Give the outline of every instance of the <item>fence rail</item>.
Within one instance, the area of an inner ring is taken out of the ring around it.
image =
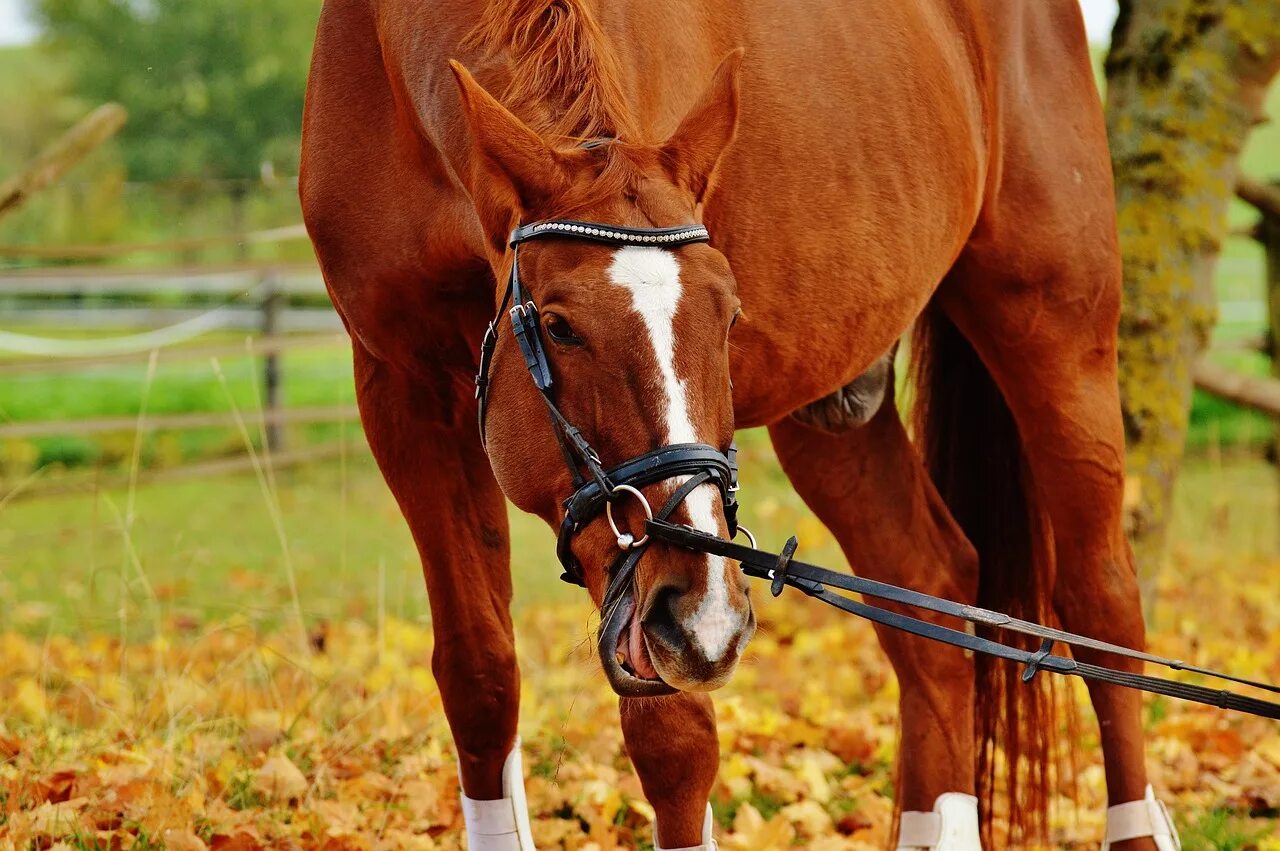
[[[65,266],[0,269],[0,326],[37,328],[44,326],[116,328],[181,324],[216,311],[216,328],[255,332],[252,338],[236,343],[186,343],[164,349],[163,363],[243,356],[263,358],[263,408],[246,416],[247,421],[266,430],[268,451],[282,464],[346,452],[349,446],[285,450],[284,426],[356,421],[359,412],[352,406],[285,408],[282,387],[288,376],[281,357],[290,352],[345,345],[348,340],[338,317],[328,306],[307,307],[294,303],[324,294],[322,278],[314,264],[241,262],[221,265],[121,266]],[[0,259],[104,261],[133,254],[181,254],[204,248],[281,242],[306,238],[303,225],[229,235],[118,245],[23,246],[0,245]],[[1280,188],[1244,178],[1237,193],[1262,214],[1260,226],[1241,233],[1264,244],[1268,259],[1268,300],[1225,302],[1219,308],[1225,320],[1254,323],[1271,317],[1272,335],[1280,308]],[[1264,378],[1235,372],[1205,359],[1193,373],[1198,387],[1212,394],[1280,419],[1280,377]],[[151,349],[54,358],[32,357],[0,359],[0,377],[48,375],[146,361]],[[140,426],[139,418],[120,416],[67,421],[37,421],[0,424],[0,440],[132,431]],[[147,416],[140,424],[148,432],[233,427],[238,420],[225,410]],[[158,296],[224,297],[225,305],[171,306],[155,301]],[[1215,350],[1270,351],[1270,336],[1217,344]],[[249,461],[241,458],[190,465],[193,472],[241,469]],[[108,304],[102,297],[143,299],[144,304]],[[153,475],[156,479],[185,475],[172,471]]]
[[[1280,188],[1243,176],[1237,183],[1237,197],[1254,207],[1261,216],[1258,226],[1246,232],[1249,237],[1262,244],[1266,255],[1266,295],[1260,318],[1266,322],[1268,332],[1257,348],[1272,357],[1272,378],[1252,376],[1220,366],[1206,357],[1196,364],[1193,376],[1196,386],[1206,392],[1280,420],[1280,361],[1274,351],[1274,341],[1280,333]],[[1220,315],[1226,315],[1224,306],[1220,306]]]
[[[305,225],[297,224],[278,228],[235,234],[172,240],[163,242],[59,246],[0,245],[0,259],[79,260],[106,259],[142,253],[178,253],[225,246],[267,244],[307,239]]]
[[[158,291],[179,290],[185,294],[231,294],[245,290],[255,282],[270,276],[276,277],[278,289],[288,295],[319,295],[325,292],[323,281],[315,264],[270,264],[259,263],[216,266],[187,266],[130,268],[93,266],[43,267],[24,269],[0,270],[0,295],[25,296],[109,294],[151,294]]]
[[[0,331],[0,346],[26,356],[0,361],[0,376],[42,375],[141,361],[157,348],[165,350],[165,361],[249,355],[262,358],[263,410],[252,418],[266,430],[268,450],[279,455],[284,448],[284,426],[351,421],[358,415],[352,406],[285,409],[283,387],[287,377],[281,357],[285,352],[341,344],[346,338],[341,320],[322,297],[325,289],[315,264],[242,262],[217,266],[104,267],[60,266],[0,270],[0,328],[64,328],[149,329],[136,334],[93,340],[60,341]],[[0,246],[0,257],[72,260],[106,259],[137,253],[182,253],[209,247],[283,242],[307,237],[302,224],[246,233],[149,243],[69,246]],[[0,439],[35,439],[60,435],[89,435],[136,429],[140,425],[135,417],[95,417],[82,421],[0,423]],[[222,410],[151,416],[141,423],[148,431],[234,427],[236,417]],[[190,345],[191,341],[216,329],[243,331],[259,335],[244,344]],[[189,303],[168,304],[175,297]],[[212,296],[223,304],[205,303]]]
[[[240,422],[271,426],[312,424],[358,420],[359,410],[353,406],[328,406],[307,408],[269,409],[237,417],[234,412],[189,413],[162,415],[104,417],[76,420],[26,421],[0,425],[0,439],[27,439],[53,436],[86,435],[137,430],[156,431],[235,427]]]
[[[12,323],[5,317],[3,324],[15,327],[40,328],[71,328],[126,329],[155,325],[168,326],[192,322],[216,311],[217,319],[206,330],[254,331],[263,329],[265,306],[224,306],[208,309],[156,307],[142,308],[114,307],[79,307],[68,301],[60,305],[25,309],[17,313],[21,321]],[[277,333],[317,333],[342,330],[342,323],[332,310],[321,308],[283,308],[275,329]]]
[[[245,356],[263,356],[303,350],[335,347],[348,344],[349,340],[345,332],[338,334],[283,336],[269,338],[247,337],[244,342],[176,347],[165,350],[164,363]],[[149,352],[131,352],[88,357],[57,359],[39,359],[33,358],[0,360],[0,376],[35,375],[79,371],[145,361],[149,356]]]

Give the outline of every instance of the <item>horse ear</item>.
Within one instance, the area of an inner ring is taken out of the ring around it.
[[[452,60],[449,64],[458,84],[463,110],[472,135],[477,172],[473,177],[472,195],[479,205],[481,192],[492,192],[495,181],[510,188],[518,213],[531,210],[564,188],[567,183],[567,175],[561,156],[534,131],[509,111],[482,87],[462,64]]]
[[[696,204],[702,204],[711,187],[717,166],[736,133],[739,107],[739,73],[744,50],[738,48],[727,55],[720,63],[708,88],[683,120],[677,130],[661,147],[672,178],[677,184],[691,192]]]

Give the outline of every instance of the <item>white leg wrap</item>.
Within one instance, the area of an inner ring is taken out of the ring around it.
[[[1106,835],[1101,851],[1109,851],[1112,844],[1128,840],[1151,837],[1159,851],[1181,851],[1180,839],[1166,806],[1155,797],[1152,787],[1148,784],[1143,800],[1113,806],[1108,809]]]
[[[654,845],[655,851],[717,851],[718,845],[713,836],[713,821],[712,810],[709,803],[705,813],[701,844],[677,849],[663,849],[659,843],[656,823],[654,829]]]
[[[981,851],[977,798],[971,795],[959,793],[944,793],[938,797],[931,812],[906,811],[901,814],[898,851],[925,849],[932,851]]]
[[[513,748],[504,765],[502,780],[502,798],[497,800],[477,800],[469,798],[462,791],[461,798],[467,833],[467,848],[471,851],[536,851],[532,838],[523,780],[520,738],[517,737]]]

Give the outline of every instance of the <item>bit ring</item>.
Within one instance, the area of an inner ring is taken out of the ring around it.
[[[640,504],[645,514],[646,520],[653,520],[653,514],[650,504],[641,491],[629,485],[622,484],[614,487],[606,504],[606,516],[611,530],[615,535],[619,548],[625,551],[632,550],[644,545],[648,542],[649,536],[646,532],[641,538],[637,539],[630,533],[621,531],[617,525],[613,513],[612,508],[614,501],[613,497],[620,492],[633,496]]]

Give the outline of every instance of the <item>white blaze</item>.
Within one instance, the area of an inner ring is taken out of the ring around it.
[[[609,271],[612,282],[628,290],[647,331],[655,354],[666,399],[665,414],[668,444],[699,442],[689,413],[685,382],[677,375],[675,368],[674,320],[682,292],[679,263],[671,251],[655,247],[627,246],[617,250]],[[707,590],[690,623],[686,625],[699,643],[708,660],[715,661],[722,657],[739,630],[739,618],[729,604],[724,558],[708,555]],[[718,534],[713,499],[719,493],[709,484],[698,488],[687,497],[685,505],[695,528],[712,535]]]

